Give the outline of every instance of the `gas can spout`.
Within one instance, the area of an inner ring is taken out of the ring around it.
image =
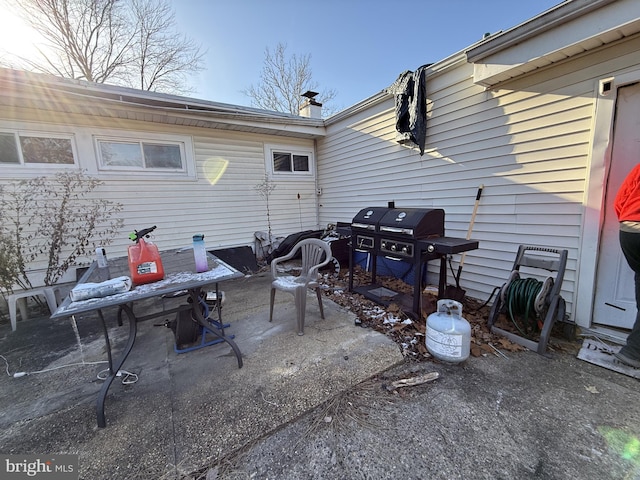
[[[139,231],[137,230],[133,230],[135,231],[129,234],[129,239],[137,243],[138,243],[140,239],[145,237],[147,236],[155,230],[158,227],[154,225],[154,226]]]

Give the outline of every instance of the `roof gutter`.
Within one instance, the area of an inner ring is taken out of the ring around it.
[[[471,64],[481,61],[487,57],[493,55],[539,35],[544,32],[553,29],[595,10],[617,1],[618,0],[567,0],[557,5],[525,22],[507,30],[490,36],[484,41],[466,50],[467,59]]]
[[[130,88],[104,84],[96,84],[80,80],[62,78],[29,72],[0,68],[0,81],[4,81],[8,84],[21,85],[29,85],[49,91],[72,96],[79,99],[98,100],[112,105],[121,104],[144,108],[150,108],[175,113],[182,112],[189,115],[203,115],[220,117],[224,119],[235,119],[268,123],[287,123],[296,125],[317,127],[324,125],[321,120],[273,111],[194,99],[175,95],[143,91]]]

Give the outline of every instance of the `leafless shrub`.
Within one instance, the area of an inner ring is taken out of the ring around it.
[[[29,272],[33,264],[39,262],[46,263],[44,285],[54,285],[79,259],[90,256],[97,245],[108,245],[123,225],[123,220],[118,215],[123,208],[122,204],[98,197],[96,189],[103,183],[81,172],[64,172],[49,176],[43,176],[11,183],[0,190],[0,288],[9,292],[16,286],[25,289],[33,287]]]

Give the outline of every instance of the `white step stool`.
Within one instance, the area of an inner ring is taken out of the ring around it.
[[[55,293],[58,287],[42,287],[21,291],[16,293],[10,294],[7,301],[8,303],[12,331],[16,331],[16,307],[19,307],[22,320],[26,320],[28,318],[26,298],[34,296],[43,295],[47,302],[50,312],[53,313],[58,307]]]

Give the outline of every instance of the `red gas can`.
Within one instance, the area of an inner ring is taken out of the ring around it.
[[[149,242],[145,242],[144,236],[148,234],[156,228],[154,227],[137,232],[130,235],[131,240],[135,239],[136,243],[128,247],[128,256],[129,268],[132,280],[135,285],[139,285],[154,282],[163,279],[165,274],[159,251],[157,246]]]

